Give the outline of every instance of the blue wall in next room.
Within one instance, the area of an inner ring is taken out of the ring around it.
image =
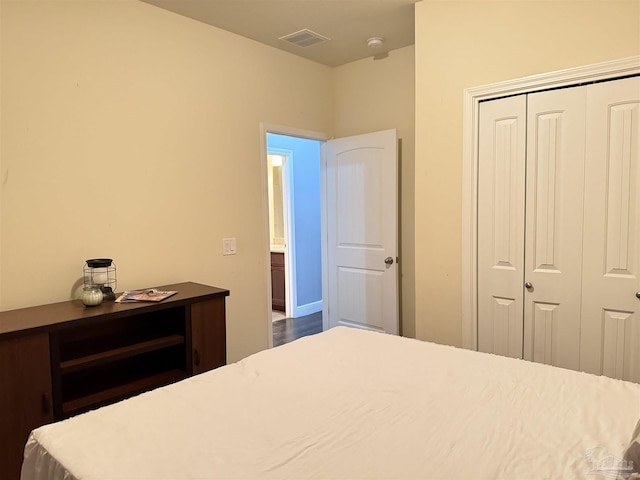
[[[312,140],[269,133],[267,137],[267,149],[271,148],[288,150],[292,151],[293,202],[295,242],[294,254],[296,267],[297,307],[322,301],[321,252],[320,153],[321,141]]]

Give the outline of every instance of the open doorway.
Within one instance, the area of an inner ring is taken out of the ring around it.
[[[322,331],[322,287],[321,190],[320,179],[321,147],[324,139],[323,135],[312,133],[312,137],[290,129],[263,127],[266,157],[269,228],[269,245],[270,285],[268,294],[271,300],[272,312],[269,322],[270,344],[276,346],[306,335]]]
[[[318,134],[290,129],[271,128],[262,124],[265,228],[269,226],[269,214],[267,188],[267,146],[294,151],[291,171],[293,180],[289,188],[283,184],[283,192],[290,189],[295,220],[285,227],[285,285],[296,289],[297,298],[289,297],[295,305],[322,308],[319,331],[341,325],[399,335],[400,321],[398,227],[398,163],[399,141],[396,130],[392,129],[329,140]],[[291,144],[275,146],[270,138],[286,138],[287,142],[312,140],[322,152],[322,160],[318,155],[319,179],[314,190],[319,186],[320,190],[316,200],[307,199],[297,203],[298,192],[308,193],[309,188],[301,188],[294,170],[298,156]],[[301,244],[308,248],[313,242],[300,241],[298,223],[307,224],[310,218],[298,211],[298,205],[306,206],[310,203],[319,204],[320,218],[319,251],[305,257],[298,252]],[[319,262],[321,302],[305,302],[300,299],[300,278],[307,275],[300,272],[300,258],[312,258]],[[268,344],[274,346],[271,314],[272,299],[270,254],[271,250],[269,231],[267,230],[265,249],[268,269]],[[295,315],[293,308],[286,310]]]
[[[286,270],[296,270],[291,267],[291,259],[286,257],[290,257],[292,242],[291,236],[295,235],[295,229],[291,232],[292,223],[294,219],[292,214],[293,206],[291,199],[291,192],[293,185],[291,174],[293,159],[293,151],[269,146],[269,139],[273,145],[273,134],[267,134],[268,201],[269,205],[269,227],[271,276],[272,320],[280,320],[292,315],[294,310],[294,303],[292,297],[292,281],[294,274]]]

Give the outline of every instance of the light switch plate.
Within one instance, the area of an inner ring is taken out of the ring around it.
[[[223,255],[234,255],[237,253],[236,248],[236,238],[223,238]]]

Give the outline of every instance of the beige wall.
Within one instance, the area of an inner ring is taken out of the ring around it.
[[[396,128],[398,137],[402,138],[401,181],[400,199],[401,215],[401,294],[402,335],[415,337],[415,315],[414,308],[415,296],[414,273],[415,258],[414,245],[414,109],[415,102],[414,75],[414,47],[411,46],[389,52],[388,58],[377,60],[369,58],[347,64],[334,69],[334,130],[336,138],[388,129]]]
[[[0,209],[0,306],[1,310],[65,300],[75,295],[85,258],[109,256],[117,261],[119,290],[190,280],[228,288],[228,360],[234,361],[267,346],[267,233],[263,190],[259,122],[266,122],[332,134],[332,69],[137,1],[1,1],[1,62]],[[237,256],[222,256],[223,237],[237,237]]]
[[[260,121],[343,136],[396,127],[403,140],[402,184],[403,332],[414,337],[413,226],[414,93],[413,46],[394,51],[384,60],[368,59],[331,69],[137,1],[2,1],[0,11],[2,73],[0,77],[0,310],[65,300],[77,296],[84,259],[109,255],[117,261],[119,290],[191,280],[231,289],[228,301],[228,338],[229,362],[267,347],[267,299],[266,230],[259,131]],[[222,257],[223,237],[237,237],[238,256]]]
[[[462,95],[465,88],[640,54],[640,1],[438,1],[424,0],[416,4],[416,141],[415,202],[416,257],[416,334],[417,338],[455,345],[462,345],[461,314],[461,219]]]

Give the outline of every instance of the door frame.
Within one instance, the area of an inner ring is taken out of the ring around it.
[[[292,171],[293,151],[279,148],[270,148],[267,144],[267,155],[279,155],[285,158],[282,168],[282,183],[283,211],[284,234],[285,248],[284,256],[285,260],[285,316],[296,316],[295,307],[297,303],[296,274],[295,262],[293,262],[293,254],[295,251],[295,231],[292,227],[295,216],[293,199],[294,197],[292,175]],[[270,225],[272,220],[270,217],[269,221]]]
[[[620,59],[530,76],[522,78],[465,89],[463,100],[463,139],[462,180],[462,332],[463,348],[477,350],[477,223],[479,105],[481,101],[551,89],[574,86],[580,84],[607,80],[640,74],[640,55]]]
[[[267,133],[277,134],[325,142],[332,137],[324,132],[313,131],[265,122],[260,122],[261,179],[262,186],[263,210],[263,225],[266,242],[264,248],[265,267],[267,280],[267,288],[265,292],[267,299],[267,308],[265,314],[267,320],[268,348],[273,348],[273,333],[271,316],[272,314],[272,300],[271,296],[272,288],[271,281],[270,240],[269,208],[267,158],[268,152],[266,138]],[[321,239],[323,259],[321,265],[324,277],[326,268],[325,261],[325,246],[326,238]],[[323,206],[321,211],[322,225],[322,232],[325,233],[325,214]],[[320,161],[321,175],[321,184],[322,182],[323,160],[321,155]],[[321,185],[321,205],[323,205],[325,196]],[[323,281],[323,295],[325,290]]]

